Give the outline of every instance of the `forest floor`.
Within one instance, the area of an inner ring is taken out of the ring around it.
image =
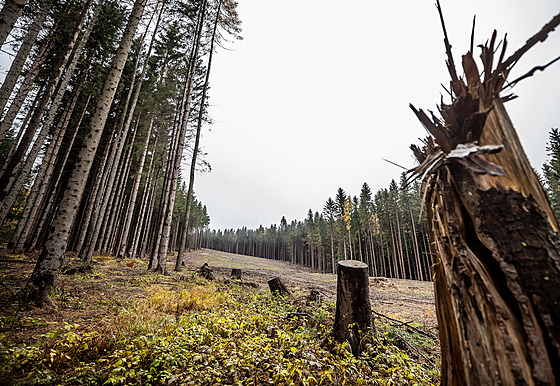
[[[336,302],[336,291],[337,279],[336,275],[314,272],[310,269],[285,262],[210,250],[200,250],[189,253],[185,262],[188,270],[195,270],[206,263],[222,277],[230,277],[232,267],[242,269],[244,279],[258,283],[261,287],[268,289],[267,281],[278,276],[290,291],[301,291],[317,289],[331,302]],[[434,294],[432,282],[427,282],[379,277],[380,278],[370,278],[370,293],[372,308],[376,311],[387,316],[406,322],[410,322],[421,325],[423,329],[430,331],[437,335],[437,320],[435,312]]]
[[[188,254],[183,272],[173,272],[174,257],[168,256],[169,277],[146,271],[146,262],[136,259],[119,260],[109,256],[95,256],[92,270],[85,272],[78,271],[79,263],[73,256],[68,256],[68,266],[64,267],[56,283],[56,290],[52,297],[56,307],[50,310],[40,309],[18,298],[19,291],[25,286],[34,266],[34,256],[10,254],[0,249],[0,354],[9,356],[0,367],[0,385],[13,383],[2,378],[2,373],[11,373],[12,360],[18,363],[37,357],[42,358],[44,371],[33,368],[35,378],[48,376],[55,383],[60,383],[55,367],[58,352],[62,360],[59,371],[66,371],[63,357],[72,358],[53,340],[64,336],[67,349],[77,350],[69,340],[84,342],[94,333],[109,336],[119,335],[114,331],[126,310],[134,310],[141,304],[170,303],[159,307],[167,308],[166,312],[179,322],[179,308],[196,309],[196,299],[190,299],[188,305],[180,299],[193,277],[193,272],[207,262],[215,277],[213,291],[218,294],[228,282],[232,268],[241,268],[244,281],[258,284],[258,288],[239,288],[236,296],[244,296],[249,292],[257,296],[270,298],[267,281],[278,276],[294,295],[294,300],[290,301],[296,312],[302,308],[310,289],[320,290],[323,302],[329,305],[324,317],[330,319],[336,297],[336,275],[322,274],[283,262],[208,250],[193,251]],[[437,330],[432,283],[382,278],[370,278],[370,294],[374,311],[430,334],[437,335]],[[436,340],[422,348],[424,358],[437,367],[439,349]],[[131,371],[110,379],[111,383],[130,382]],[[388,325],[397,323],[381,316],[377,318]],[[119,370],[118,361],[113,361],[113,372]],[[114,347],[128,338],[115,339]],[[23,367],[21,373],[22,379],[29,380]],[[213,384],[215,380],[207,382],[181,384]],[[87,351],[88,344],[84,343],[83,350]],[[102,352],[108,353],[106,346]],[[102,359],[108,363],[111,359]],[[67,381],[61,384],[73,384]]]

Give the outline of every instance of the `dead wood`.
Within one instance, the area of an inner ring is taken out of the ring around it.
[[[214,278],[212,269],[209,267],[207,263],[205,263],[195,272],[198,274],[208,280],[213,280]]]
[[[335,316],[333,328],[333,336],[335,341],[342,342],[348,341],[355,357],[359,355],[361,348],[362,338],[369,332],[374,330],[369,293],[369,282],[368,267],[364,262],[353,260],[343,260],[338,262],[337,277],[337,295]]]
[[[321,305],[322,299],[322,294],[319,290],[315,289],[311,289],[310,293],[307,298],[307,304],[312,303],[316,303],[314,304],[318,306]]]
[[[36,262],[34,261],[29,261],[10,259],[0,259],[0,263],[8,263],[25,264],[36,264]]]
[[[398,333],[398,332],[394,331],[394,334],[399,338],[399,342],[400,342],[405,345],[408,349],[413,351],[416,355],[421,357],[430,364],[433,368],[437,368],[435,364],[424,354],[419,350],[411,344],[409,343],[407,339]]]
[[[411,325],[409,324],[412,322],[404,322],[397,319],[392,318],[388,316],[378,312],[374,310],[372,310],[372,311],[374,315],[382,317],[386,319],[397,323],[398,324],[393,326],[406,326],[407,328],[412,330],[420,334],[438,341],[438,338],[433,334],[429,332],[424,331],[418,328]]]
[[[269,289],[270,287],[270,292],[274,295],[290,295],[290,292],[282,282],[280,278],[276,276],[276,278],[271,279],[268,281]]]
[[[413,151],[421,165],[411,170],[413,178],[422,177],[422,197],[428,216],[430,242],[433,261],[433,276],[442,355],[441,385],[517,384],[557,384],[560,380],[560,267],[558,223],[547,197],[525,154],[513,125],[503,105],[504,98],[499,96],[510,70],[525,52],[548,35],[560,22],[559,14],[510,57],[504,60],[507,42],[504,38],[499,60],[495,61],[496,31],[486,44],[480,46],[484,76],[483,80],[471,51],[462,56],[464,79],[457,76],[439,2],[438,8],[442,22],[451,80],[452,103],[439,106],[441,119],[412,107],[413,111],[433,138],[426,141],[422,149],[414,146]]]

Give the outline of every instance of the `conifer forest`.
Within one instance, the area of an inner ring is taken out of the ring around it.
[[[508,39],[495,33],[475,47],[475,20],[468,53],[452,52],[443,6],[437,0],[435,13],[442,36],[447,80],[436,113],[412,106],[406,111],[428,135],[406,149],[416,164],[409,170],[396,169],[390,184],[375,191],[376,181],[365,181],[358,192],[342,187],[324,194],[324,203],[295,219],[280,215],[277,223],[218,230],[211,224],[213,209],[197,191],[197,177],[212,172],[202,133],[215,124],[212,112],[213,67],[245,37],[237,0],[0,0],[0,12],[0,130],[0,385],[463,385],[551,385],[560,384],[560,133],[558,127],[547,127],[546,161],[540,171],[531,166],[506,108],[514,96],[504,90],[554,65],[558,57],[513,80],[507,77],[523,55],[545,41],[560,25],[560,14],[552,15],[519,47],[508,48]],[[361,175],[365,165],[346,168]]]

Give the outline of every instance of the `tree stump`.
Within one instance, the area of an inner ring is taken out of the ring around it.
[[[336,310],[333,331],[334,340],[340,342],[348,341],[355,357],[359,355],[361,339],[368,332],[374,330],[370,299],[369,296],[369,286],[368,267],[365,263],[354,260],[343,260],[338,262],[337,295]]]
[[[212,280],[214,279],[212,271],[207,263],[204,263],[196,272],[200,275],[208,280]]]
[[[316,289],[311,289],[310,293],[307,298],[307,304],[314,303],[318,306],[320,306],[322,302],[322,295],[320,291]]]
[[[290,293],[289,291],[281,281],[280,278],[276,277],[268,281],[268,283],[270,290],[273,295],[289,295]]]
[[[241,269],[235,268],[233,268],[231,272],[231,277],[238,280],[242,280],[242,273]]]

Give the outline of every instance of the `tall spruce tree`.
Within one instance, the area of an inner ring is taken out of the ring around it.
[[[546,147],[546,151],[549,158],[543,166],[543,175],[548,195],[557,218],[560,218],[560,133],[558,128],[552,128],[549,135],[549,141]]]

